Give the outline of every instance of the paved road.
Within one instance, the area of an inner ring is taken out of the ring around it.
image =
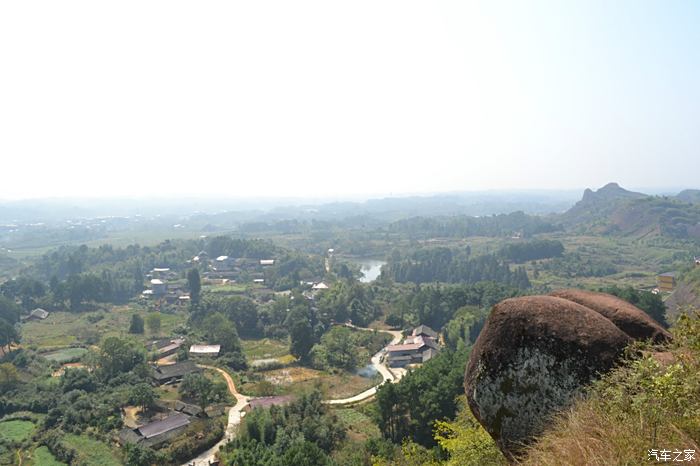
[[[224,370],[212,366],[198,365],[198,367],[214,370],[220,373],[226,381],[229,390],[236,400],[236,405],[229,410],[228,417],[228,421],[223,438],[212,447],[187,463],[182,466],[207,466],[214,461],[216,455],[222,446],[229,442],[234,436],[237,428],[245,414],[243,410],[251,399],[237,392],[234,382],[230,375]]]

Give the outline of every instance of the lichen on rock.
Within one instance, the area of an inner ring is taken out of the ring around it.
[[[470,407],[476,417],[495,440],[506,456],[513,458],[535,436],[541,433],[550,417],[570,404],[572,399],[593,379],[613,367],[631,339],[609,320],[591,309],[565,299],[548,296],[532,296],[505,300],[494,307],[472,351],[465,377],[465,388]]]

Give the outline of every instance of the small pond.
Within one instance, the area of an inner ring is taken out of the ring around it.
[[[373,378],[378,372],[376,368],[371,364],[369,364],[361,368],[356,369],[355,373],[361,377],[366,378]]]
[[[377,279],[381,273],[381,267],[387,262],[382,260],[372,259],[363,259],[355,261],[360,265],[361,269],[362,277],[360,277],[360,282],[365,283],[369,283]]]

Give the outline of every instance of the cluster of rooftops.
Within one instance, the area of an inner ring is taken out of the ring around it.
[[[420,364],[425,362],[433,357],[439,352],[440,348],[438,341],[438,334],[428,326],[424,325],[420,325],[413,330],[411,335],[405,338],[403,342],[395,345],[391,345],[386,348],[387,352],[387,359],[389,367],[404,367],[411,364]]]
[[[132,429],[124,429],[120,434],[120,442],[125,443],[136,443],[148,446],[156,446],[173,438],[181,433],[190,425],[192,417],[201,416],[203,412],[200,407],[176,401],[174,406],[163,407],[165,412],[161,418]],[[421,325],[412,330],[412,334],[406,337],[402,343],[388,346],[386,352],[388,363],[390,367],[403,367],[410,364],[424,363],[439,352],[438,334],[428,326]],[[152,378],[155,385],[177,383],[189,374],[201,372],[201,368],[192,359],[167,365],[153,367]],[[245,410],[288,404],[293,400],[293,396],[274,396],[252,399]],[[185,340],[181,338],[156,342],[154,346],[159,353],[171,353],[184,344]],[[191,345],[189,354],[218,354],[219,345]]]

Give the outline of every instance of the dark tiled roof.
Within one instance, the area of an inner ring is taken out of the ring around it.
[[[156,340],[151,342],[151,346],[155,349],[160,349],[169,345],[173,343],[172,342],[171,339],[162,339],[160,340]]]
[[[184,413],[192,416],[196,416],[202,413],[202,410],[199,406],[188,404],[176,399],[174,407],[176,411]]]
[[[432,338],[437,338],[437,333],[429,327],[425,325],[420,325],[414,329],[412,334],[413,336],[424,335],[428,336]]]
[[[122,444],[131,443],[137,443],[143,438],[135,433],[134,430],[126,428],[128,429],[122,429],[119,433],[119,439]]]
[[[391,345],[387,347],[387,352],[390,353],[408,351],[414,351],[419,349],[421,345],[413,343],[409,344],[405,344]]]
[[[170,431],[189,424],[190,422],[188,416],[180,413],[176,413],[164,419],[139,427],[137,430],[144,438],[148,439]]]
[[[422,354],[422,361],[425,362],[433,358],[433,357],[437,355],[438,351],[432,348],[428,348],[428,350],[424,351]]]
[[[422,340],[425,344],[427,346],[431,348],[436,350],[439,349],[439,346],[436,341],[432,338],[428,337],[423,337]]]
[[[164,380],[178,377],[182,377],[187,374],[201,371],[193,361],[185,361],[170,365],[158,366],[153,373],[153,377],[157,380]]]

